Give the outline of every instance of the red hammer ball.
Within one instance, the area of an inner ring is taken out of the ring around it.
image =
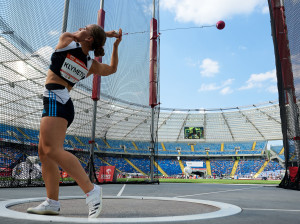
[[[222,21],[218,21],[216,24],[217,29],[221,30],[224,29],[225,25],[225,22],[221,20]]]

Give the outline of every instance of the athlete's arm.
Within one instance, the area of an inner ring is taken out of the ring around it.
[[[91,38],[93,37],[89,36],[91,37],[88,37],[84,34],[87,29],[87,27],[83,27],[85,28],[81,28],[77,31],[72,33],[68,32],[65,32],[60,36],[58,44],[56,47],[56,49],[60,49],[65,47],[69,45],[72,41],[79,42],[80,42],[86,39]]]
[[[112,52],[110,65],[106,64],[99,63],[98,61],[94,60],[87,76],[88,76],[91,74],[95,74],[103,76],[107,76],[116,72],[117,71],[118,63],[118,46],[122,39],[122,31],[120,28],[118,36],[115,41],[113,47],[113,52]]]
[[[118,38],[119,36],[119,35],[116,31],[112,30],[113,31],[106,31],[105,34],[106,32],[106,37],[110,37],[108,38],[114,37]]]
[[[75,35],[76,31],[75,33],[66,32],[62,34],[61,33],[59,40],[59,41],[55,49],[60,49],[65,47],[69,45],[71,42],[76,40]]]

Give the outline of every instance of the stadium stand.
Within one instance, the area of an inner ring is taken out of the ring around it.
[[[136,173],[137,171],[128,163],[122,158],[114,157],[105,157],[105,161],[111,165],[116,167],[118,169],[123,172],[130,173]]]
[[[254,176],[259,170],[262,166],[264,164],[265,160],[259,159],[247,159],[245,160],[240,160],[237,168],[236,173],[239,176],[243,176],[245,175],[252,176],[250,175]]]
[[[270,149],[276,153],[277,155],[278,153],[278,155],[283,153],[283,146],[271,146]]]
[[[158,143],[158,155],[155,171],[160,170],[159,175],[172,176],[181,175],[185,166],[187,161],[202,161],[206,170],[207,167],[207,174],[211,173],[212,176],[219,177],[229,176],[233,173],[240,178],[247,176],[254,176],[262,168],[265,161],[263,154],[267,144],[265,140],[255,142],[236,142],[214,143],[199,143],[195,144],[170,142],[162,142]],[[98,170],[100,166],[109,165],[115,166],[118,171],[124,173],[135,173],[150,174],[150,163],[147,158],[140,157],[141,155],[149,155],[149,142],[114,140],[96,138],[96,152],[101,152],[101,154],[95,156],[95,166]],[[39,131],[19,127],[5,126],[0,124],[0,137],[3,142],[18,144],[29,144],[34,147],[38,144]],[[74,151],[74,154],[78,157],[84,168],[87,168],[87,163],[89,154],[80,151],[88,151],[90,146],[88,137],[67,135],[65,141],[64,147],[68,150]],[[38,155],[36,149],[29,152],[23,153],[19,150],[9,149],[11,150],[4,150],[0,154],[0,164],[1,168],[5,168],[10,163],[9,167],[13,167],[17,161],[28,155]],[[277,176],[283,168],[277,160],[272,160],[266,166],[263,171],[258,177],[266,176]],[[279,157],[283,157],[283,150],[282,146],[271,146],[271,150]],[[117,156],[129,154],[139,156],[139,157],[121,158]],[[236,162],[236,167],[234,167],[235,161],[233,157],[243,156],[243,158]],[[110,155],[115,154],[116,156],[107,156],[106,153]]]
[[[221,177],[224,176],[229,176],[231,172],[234,162],[235,161],[229,160],[221,160],[211,159],[210,162],[212,176],[213,175]]]
[[[271,160],[265,168],[264,171],[272,171],[281,170],[283,167],[277,162],[279,161],[272,160],[272,162]]]

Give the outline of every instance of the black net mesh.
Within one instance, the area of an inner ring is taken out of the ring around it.
[[[0,109],[0,161],[1,173],[0,186],[23,186],[44,185],[41,177],[37,149],[39,138],[39,124],[43,107],[42,102],[42,96],[46,75],[50,62],[50,57],[58,41],[62,28],[65,2],[61,1],[46,0],[42,1],[34,0],[23,1],[11,0],[0,0]],[[95,143],[93,165],[98,176],[101,166],[115,166],[116,170],[115,174],[134,175],[149,178],[150,168],[150,161],[151,123],[149,119],[152,115],[152,111],[149,105],[149,61],[150,23],[152,16],[153,1],[109,0],[104,2],[105,20],[104,30],[115,30],[122,27],[124,36],[119,48],[119,64],[117,73],[108,77],[101,77],[101,96],[97,104]],[[75,119],[72,125],[68,128],[64,148],[76,155],[83,166],[88,172],[90,155],[94,102],[91,98],[93,78],[92,76],[77,84],[70,93],[75,109]],[[100,7],[100,0],[71,0],[69,6],[66,31],[73,32],[84,26],[97,23],[97,14]],[[154,134],[155,156],[157,156],[157,127],[159,112],[159,107],[155,107],[153,120]],[[102,63],[110,63],[110,56],[112,52],[113,40],[108,38],[105,47],[105,55]],[[61,183],[75,183],[67,174],[61,170]],[[155,16],[158,20],[158,0],[155,0]],[[158,177],[158,169],[154,166],[154,176]]]

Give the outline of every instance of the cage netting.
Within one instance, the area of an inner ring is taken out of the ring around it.
[[[66,21],[66,32],[73,32],[89,24],[96,24],[98,11],[100,7],[100,0],[70,0],[68,6],[68,17],[64,19],[65,0],[29,0],[25,1],[11,0],[0,0],[0,122],[0,187],[43,185],[40,162],[38,158],[39,126],[43,107],[42,102],[42,95],[46,76],[50,63],[50,57],[55,48],[62,30],[63,21]],[[119,62],[118,71],[113,75],[101,78],[100,99],[97,104],[94,158],[93,164],[99,177],[100,168],[113,166],[115,170],[115,176],[127,176],[130,169],[131,175],[142,176],[149,180],[150,166],[150,160],[151,124],[148,119],[152,116],[152,111],[149,105],[149,66],[150,22],[153,16],[153,7],[155,11],[155,16],[158,21],[159,0],[104,0],[105,22],[104,27],[105,31],[122,29],[124,36],[119,48]],[[68,128],[64,148],[77,156],[81,163],[88,172],[89,154],[91,147],[91,137],[93,117],[93,107],[95,102],[91,99],[93,87],[93,77],[91,76],[75,85],[70,94],[75,108],[75,118],[73,124]],[[108,38],[105,45],[105,55],[102,59],[104,63],[109,64],[113,46],[113,39]],[[159,113],[159,105],[154,110],[154,129],[155,159],[157,154],[157,125]],[[74,183],[67,173],[61,170],[61,183]],[[154,176],[158,177],[157,163],[155,161]],[[159,65],[156,73],[159,81]],[[159,101],[159,88],[157,88],[158,99]],[[157,59],[159,62],[159,49]]]

